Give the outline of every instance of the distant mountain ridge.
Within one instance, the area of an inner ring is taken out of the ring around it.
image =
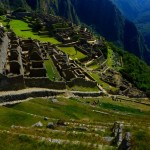
[[[131,0],[133,1],[125,0],[110,0],[114,2],[123,13],[128,19],[132,19],[136,20],[140,15],[145,13],[150,12],[150,1],[148,0]]]
[[[150,49],[150,0],[131,0],[133,1],[125,0],[112,0],[126,17],[127,18],[133,21],[134,21],[134,22],[137,26],[140,31],[141,31],[145,38],[146,42]]]
[[[25,7],[29,9],[29,7],[35,10],[46,12],[62,16],[71,20],[72,21],[77,23],[82,22],[88,25],[93,27],[96,31],[102,35],[108,40],[120,45],[122,45],[125,49],[143,59],[147,61],[146,62],[150,64],[150,55],[145,45],[143,37],[142,37],[133,23],[124,18],[120,11],[117,8],[110,0],[77,0],[34,0],[36,1],[28,0],[7,0],[7,2],[12,8],[19,7],[18,5],[20,5],[20,7]],[[4,2],[4,0],[0,0],[0,2]]]

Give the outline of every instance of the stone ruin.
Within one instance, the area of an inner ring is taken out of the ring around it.
[[[1,57],[0,68],[0,72],[1,76],[0,81],[0,90],[6,90],[10,88],[13,88],[18,89],[26,87],[25,78],[30,78],[35,77],[35,78],[39,77],[48,79],[46,70],[44,64],[44,60],[46,59],[45,50],[44,50],[40,48],[40,44],[38,41],[29,39],[28,40],[24,40],[20,38],[19,38],[12,32],[5,33],[3,29],[0,29],[1,33],[3,33],[1,38],[3,42],[1,42],[0,57]],[[13,86],[8,86],[11,85]]]
[[[101,74],[101,79],[105,82],[112,86],[116,87],[118,90],[114,92],[116,93],[112,93],[112,91],[110,91],[111,94],[122,95],[124,95],[130,97],[139,97],[141,98],[147,96],[144,94],[145,93],[141,91],[134,87],[130,82],[123,78],[121,74],[112,69],[107,69],[106,71]]]
[[[100,43],[97,41],[98,42],[93,44],[86,42],[88,41],[82,41],[78,43],[76,43],[74,47],[79,51],[84,54],[87,55],[88,59],[88,60],[92,60],[93,59],[97,61],[97,65],[98,63],[100,67],[100,69],[104,69],[106,66],[106,59],[103,54],[102,51],[104,48],[103,43],[104,42]]]
[[[107,83],[113,86],[118,87],[120,85],[121,81],[121,79],[122,79],[120,74],[114,70],[112,69],[108,69],[103,73],[101,75],[101,79]]]
[[[9,40],[7,35],[4,31],[4,28],[2,27],[0,27],[0,50],[1,48],[0,55],[0,74],[5,74],[5,68],[7,56],[8,42]]]
[[[52,25],[57,23],[60,22],[64,22],[64,18],[63,20],[61,17],[50,14],[46,15],[47,14],[38,14],[38,16],[34,16],[34,18],[39,18],[43,21],[41,22],[45,22],[47,24],[48,28],[51,28]]]
[[[18,37],[11,31],[7,33],[5,33],[3,28],[0,28],[1,43],[0,56],[0,90],[14,90],[21,89],[26,87],[39,87],[64,89],[65,88],[67,83],[71,84],[72,85],[77,84],[73,81],[75,80],[82,83],[82,81],[87,84],[92,83],[91,85],[97,86],[96,85],[96,83],[89,78],[83,70],[79,67],[75,61],[71,60],[70,59],[68,55],[64,53],[59,50],[54,46],[49,43],[40,43],[39,41],[30,39],[22,39]],[[61,76],[62,77],[60,82],[56,82],[50,81],[44,64],[44,61],[49,59],[49,57],[51,57],[58,71]]]
[[[66,54],[60,51],[57,52],[59,53],[54,53],[52,56],[53,61],[59,72],[62,77],[67,81],[68,81],[74,78],[85,78],[85,76],[82,69],[77,65],[75,61],[71,60],[69,60],[69,56]]]
[[[75,61],[70,59],[68,55],[63,52],[59,50],[55,47],[56,48],[51,48],[52,53],[51,51],[50,53],[50,49],[49,47],[49,52],[48,52],[54,63],[54,64],[59,72],[59,73],[63,79],[66,83],[72,86],[78,84],[76,85],[90,86],[90,85],[94,87],[98,85],[96,85],[96,82],[92,81],[92,80],[83,70]],[[76,82],[76,83],[74,82],[75,80]]]
[[[72,43],[77,42],[78,44],[78,40],[87,41],[85,42],[92,43],[96,43],[96,42],[95,38],[94,38],[92,33],[86,28],[81,26],[76,25],[69,21],[64,18],[62,19],[61,17],[52,15],[46,15],[40,14],[35,17],[41,20],[42,24],[47,25],[45,26],[49,29],[49,33],[51,34],[64,44]]]
[[[3,27],[0,27],[0,90],[4,90],[10,88],[9,84],[10,85],[14,85],[13,88],[23,88],[26,86],[32,86],[29,82],[33,82],[32,87],[41,87],[41,84],[38,84],[42,79],[43,83],[42,87],[44,87],[44,83],[51,83],[51,86],[47,87],[54,87],[54,84],[57,85],[63,84],[63,89],[67,83],[71,85],[75,84],[75,81],[79,83],[80,82],[91,85],[96,85],[95,81],[73,60],[70,59],[68,55],[64,53],[59,50],[55,46],[48,43],[41,43],[37,40],[27,39],[26,40],[19,38],[12,32],[6,33]],[[133,97],[139,95],[138,93],[139,91],[141,96],[145,96],[142,92],[133,87],[128,81],[122,78],[120,74],[111,69],[108,69],[107,64],[103,51],[105,49],[104,42],[102,39],[95,40],[91,32],[87,28],[78,26],[73,24],[72,23],[57,16],[49,15],[44,15],[40,14],[33,19],[40,19],[42,24],[46,25],[50,30],[54,24],[61,23],[67,23],[67,28],[57,28],[53,32],[53,34],[60,36],[63,43],[67,43],[74,42],[72,38],[74,36],[80,36],[80,40],[76,43],[72,43],[75,48],[83,54],[87,55],[86,60],[80,60],[83,61],[89,61],[94,59],[99,65],[99,69],[102,73],[101,78],[103,81],[108,83],[113,86],[117,87],[119,89],[116,94],[122,94]],[[49,80],[46,69],[44,63],[45,59],[47,61],[49,56],[53,61],[61,77],[61,83],[51,82]],[[17,14],[23,17],[25,14]],[[27,14],[28,17],[32,14]],[[19,84],[19,86],[16,85]]]

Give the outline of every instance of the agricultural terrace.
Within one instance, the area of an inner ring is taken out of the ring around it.
[[[48,35],[39,35],[38,32],[33,32],[32,28],[31,28],[27,25],[29,24],[21,20],[11,20],[10,23],[10,28],[15,32],[17,36],[27,39],[27,38],[36,39],[42,42],[49,42],[53,44],[59,44],[61,43],[54,38],[55,37],[51,37]]]
[[[59,47],[59,49],[69,55],[71,59],[72,58],[74,60],[81,60],[87,57],[87,56],[77,50],[73,47]]]
[[[0,138],[1,142],[0,149],[21,149],[22,145],[31,150],[35,148],[39,149],[48,150],[51,146],[55,149],[65,149],[82,150],[91,149],[95,150],[99,148],[92,145],[103,145],[103,150],[113,150],[118,149],[114,146],[110,147],[111,143],[104,140],[104,137],[110,137],[112,127],[115,121],[120,121],[124,123],[123,132],[132,132],[132,138],[133,150],[139,149],[149,149],[149,144],[150,133],[148,129],[150,121],[149,117],[150,111],[150,107],[135,103],[131,102],[114,102],[109,98],[104,97],[102,98],[89,98],[85,99],[81,98],[64,98],[58,97],[54,99],[43,99],[39,98],[13,105],[5,106],[0,106],[0,132]],[[49,138],[59,141],[63,140],[67,140],[67,143],[56,143],[46,142]],[[51,129],[45,128],[49,122],[54,123],[54,127],[55,128]],[[31,126],[40,121],[44,125],[41,127],[35,127]],[[59,121],[68,123],[64,126],[55,125]],[[80,144],[75,145],[71,142],[78,140]],[[42,137],[42,142],[38,137]],[[43,119],[47,117],[48,120]],[[86,143],[91,143],[90,145]],[[9,144],[5,144],[9,142]]]
[[[47,73],[48,76],[51,81],[58,81],[62,78],[61,77],[56,68],[51,58],[49,56],[49,59],[44,61],[44,63]]]

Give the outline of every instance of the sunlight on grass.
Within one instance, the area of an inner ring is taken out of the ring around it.
[[[78,51],[73,47],[58,47],[60,50],[68,54],[72,59],[76,60],[76,59],[80,60],[85,58],[87,56],[82,53]]]
[[[55,81],[60,80],[61,77],[60,76],[53,62],[49,56],[49,60],[45,60],[44,63],[48,76],[50,80]]]
[[[12,20],[10,23],[10,28],[15,32],[17,36],[24,38],[27,38],[25,39],[29,38],[36,39],[42,42],[49,42],[53,44],[59,44],[61,43],[54,38],[55,37],[50,37],[47,35],[41,36],[37,34],[39,33],[33,32],[32,33],[32,28],[28,27],[28,24],[23,21],[19,20]]]
[[[72,87],[68,87],[69,90],[75,91],[79,91],[88,92],[86,91],[93,92],[99,92],[99,90],[97,86],[93,87],[95,88],[91,87],[93,88],[88,87],[78,86],[74,86]]]
[[[88,67],[90,69],[95,70],[100,68],[100,64],[99,66],[98,63],[95,61],[93,61],[93,62],[87,65],[86,67]]]
[[[100,77],[98,73],[89,73],[94,79],[96,81],[106,90],[116,91],[118,89],[115,87],[111,86],[100,79]]]

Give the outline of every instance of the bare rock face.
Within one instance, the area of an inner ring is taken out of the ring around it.
[[[118,150],[130,150],[131,148],[131,134],[130,132],[126,132],[125,135],[124,139],[123,136],[123,124],[119,122],[115,122],[113,127],[112,130],[112,134],[114,137],[114,139],[113,144],[118,146]]]
[[[54,98],[50,100],[54,103],[57,103],[58,101],[58,100]]]
[[[126,132],[125,136],[123,140],[118,149],[119,150],[130,150],[131,148],[131,133],[130,132]]]
[[[114,139],[114,144],[118,146],[120,145],[123,139],[122,140],[123,130],[123,124],[121,123],[115,122],[112,130],[112,133],[115,138]]]

